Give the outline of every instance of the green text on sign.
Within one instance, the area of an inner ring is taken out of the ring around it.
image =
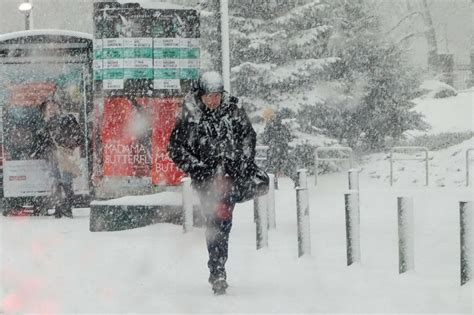
[[[157,79],[179,79],[179,75],[180,75],[179,69],[171,69],[167,68],[165,69],[154,69],[154,78]]]
[[[200,49],[198,48],[181,48],[180,58],[183,59],[198,59],[200,56]]]
[[[124,78],[127,79],[153,79],[154,73],[153,69],[124,69]]]
[[[94,80],[103,80],[103,71],[101,70],[94,70],[93,72],[93,76]]]
[[[179,59],[181,54],[180,48],[155,48],[153,52],[154,57],[158,59]]]
[[[199,69],[191,68],[184,68],[180,69],[180,78],[183,79],[198,79],[199,77]]]
[[[119,59],[124,57],[124,49],[122,48],[104,48],[102,51],[102,58],[105,59]]]
[[[124,70],[122,69],[106,69],[104,70],[103,71],[103,79],[122,79],[124,75]]]
[[[124,51],[124,58],[152,58],[153,56],[153,49],[151,48],[125,48]]]
[[[93,52],[94,56],[93,58],[97,60],[102,59],[103,53],[102,49],[98,50],[94,50]]]

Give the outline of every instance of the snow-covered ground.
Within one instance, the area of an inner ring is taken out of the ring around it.
[[[474,191],[464,185],[465,150],[474,146],[474,138],[447,149],[430,153],[430,186],[424,187],[424,168],[420,162],[408,161],[395,163],[395,186],[389,186],[389,162],[385,153],[369,156],[360,173],[360,208],[361,263],[346,267],[344,195],[347,189],[347,174],[343,172],[318,177],[318,187],[313,185],[314,177],[309,179],[312,256],[297,258],[296,212],[296,197],[292,182],[285,178],[280,179],[280,188],[276,194],[277,229],[269,232],[269,248],[256,251],[252,203],[248,202],[237,206],[231,235],[228,268],[229,290],[226,296],[214,296],[207,282],[207,256],[202,228],[183,235],[182,227],[169,224],[158,224],[128,231],[95,233],[89,232],[89,209],[74,209],[75,219],[44,217],[0,217],[0,313],[11,314],[34,313],[48,314],[161,313],[390,313],[473,313],[473,281],[460,287],[459,201],[474,200]],[[403,275],[398,275],[398,252],[396,200],[397,196],[412,196],[414,201],[415,270]],[[433,127],[443,131],[450,131],[448,124],[463,125],[468,113],[472,115],[472,91],[453,98],[445,106],[439,105],[448,100],[430,100],[423,113],[431,113]],[[471,109],[439,121],[434,118],[454,111],[454,103],[466,96]]]
[[[439,90],[440,86],[435,84],[431,84],[426,88],[431,87],[431,92],[423,97],[415,99],[414,101],[416,105],[414,110],[421,113],[425,116],[425,120],[430,124],[432,128],[426,132],[409,132],[413,135],[428,134],[436,134],[446,132],[457,132],[474,131],[474,88],[468,89],[469,90],[458,91],[458,95],[445,98],[433,98],[433,93]]]
[[[231,239],[228,269],[230,287],[226,296],[214,297],[207,282],[206,252],[203,229],[196,229],[184,235],[181,227],[168,224],[159,224],[129,231],[92,233],[88,229],[88,209],[74,209],[74,220],[31,217],[1,218],[1,281],[2,311],[6,313],[33,313],[53,314],[76,313],[295,313],[337,312],[420,313],[472,313],[472,282],[460,288],[458,201],[472,198],[471,191],[464,189],[414,189],[407,191],[392,190],[387,187],[370,187],[366,178],[361,178],[361,241],[362,263],[346,267],[345,246],[345,232],[343,194],[346,189],[346,177],[343,173],[320,177],[317,189],[310,183],[310,204],[312,253],[311,257],[297,258],[295,194],[292,183],[283,178],[276,196],[277,229],[270,231],[268,249],[256,251],[252,202],[237,206]],[[398,256],[396,196],[406,194],[413,196],[415,211],[415,270],[404,275],[398,275]]]

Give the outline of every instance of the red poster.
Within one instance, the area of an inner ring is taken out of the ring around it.
[[[182,98],[165,98],[163,99],[152,99],[153,109],[153,127],[152,140],[153,156],[152,179],[152,183],[156,185],[164,184],[167,185],[179,185],[184,174],[172,161],[168,155],[167,148],[170,136],[175,124],[177,116],[180,110]]]
[[[29,83],[12,85],[8,87],[11,94],[11,98],[8,106],[37,106],[41,104],[46,98],[53,95],[56,90],[56,84],[51,82],[36,82],[34,83]]]
[[[138,99],[135,103],[128,99],[123,97],[110,98],[105,100],[102,130],[101,129],[103,152],[103,176],[135,176],[142,177],[150,176],[150,168],[152,163],[150,149],[151,145],[149,131],[151,128],[149,119],[150,115],[146,112],[148,107],[146,99]]]

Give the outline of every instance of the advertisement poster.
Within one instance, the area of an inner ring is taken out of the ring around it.
[[[33,63],[29,64],[0,64],[0,103],[2,107],[2,120],[3,158],[4,162],[3,167],[4,175],[3,180],[5,196],[9,197],[32,196],[42,196],[51,192],[52,179],[50,166],[46,161],[43,130],[46,124],[40,105],[48,98],[53,98],[60,103],[62,112],[73,113],[85,131],[84,102],[84,66],[80,64]],[[78,194],[88,194],[88,179],[86,145],[85,138],[78,152],[77,161],[83,172],[75,181],[74,188]]]
[[[153,140],[152,144],[153,152],[152,183],[156,185],[164,184],[175,185],[179,185],[184,174],[172,161],[168,155],[167,148],[170,136],[175,124],[177,115],[179,113],[182,100],[181,98],[167,98],[165,99],[157,99],[153,100],[154,105],[153,120]]]
[[[147,177],[151,177],[151,167],[152,163],[150,138],[151,126],[149,122],[149,117],[151,117],[150,109],[144,99],[138,99],[135,103],[126,98],[116,97],[118,98],[110,98],[105,101],[103,126],[101,133],[101,140],[103,148],[103,176],[126,176]]]

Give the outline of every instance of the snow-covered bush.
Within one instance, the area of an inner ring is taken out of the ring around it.
[[[422,98],[445,98],[455,96],[459,93],[451,86],[443,82],[435,80],[427,80],[422,83],[419,89],[421,90]]]

